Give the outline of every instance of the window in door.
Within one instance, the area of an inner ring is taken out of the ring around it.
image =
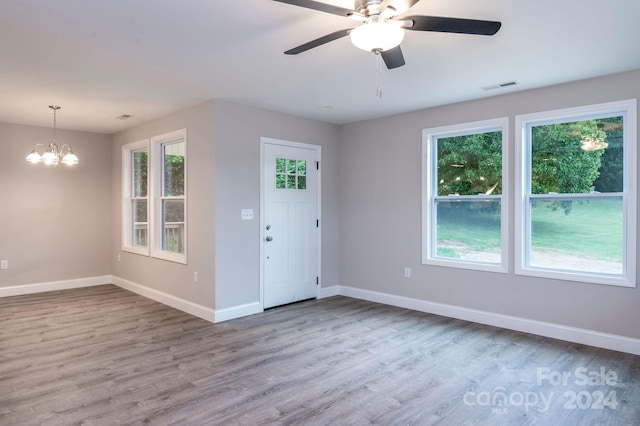
[[[307,162],[304,160],[300,160],[281,158],[276,158],[276,189],[306,190],[307,168]]]

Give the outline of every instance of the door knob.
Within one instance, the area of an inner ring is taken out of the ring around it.
[[[266,236],[265,240],[268,242],[272,241],[273,239],[273,237],[271,236]]]

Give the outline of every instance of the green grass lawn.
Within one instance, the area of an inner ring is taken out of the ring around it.
[[[569,213],[565,215],[564,209],[551,210],[549,201],[535,201],[532,210],[532,245],[534,250],[560,252],[587,258],[618,260],[622,259],[623,251],[623,223],[621,200],[601,199],[594,201],[573,202]],[[500,252],[500,230],[499,211],[495,209],[459,209],[455,210],[442,206],[438,212],[438,255],[450,258],[460,257],[460,251]]]
[[[438,207],[437,252],[438,256],[449,258],[463,258],[467,252],[482,252],[499,254],[501,246],[500,217],[500,205],[498,201],[479,204],[472,203],[446,202],[440,203]]]
[[[532,210],[533,223],[532,230],[532,246],[537,249],[567,252],[578,256],[617,260],[622,259],[623,251],[623,225],[622,202],[618,200],[603,199],[589,202],[574,202],[568,215],[561,209],[554,211],[548,207],[549,202],[538,201]]]

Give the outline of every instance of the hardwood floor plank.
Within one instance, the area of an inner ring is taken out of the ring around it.
[[[0,425],[212,425],[435,425],[601,425],[640,425],[640,357],[343,297],[303,302],[215,325],[113,286],[101,286],[0,299]],[[579,382],[580,374],[600,375],[601,367],[618,375],[615,383],[586,385]],[[599,393],[615,396],[616,407],[591,408]],[[551,384],[548,374],[569,375],[565,384]],[[581,395],[573,409],[571,394]]]

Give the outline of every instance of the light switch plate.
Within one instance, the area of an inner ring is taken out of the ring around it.
[[[244,220],[253,220],[253,209],[242,209],[241,212],[241,219]]]

